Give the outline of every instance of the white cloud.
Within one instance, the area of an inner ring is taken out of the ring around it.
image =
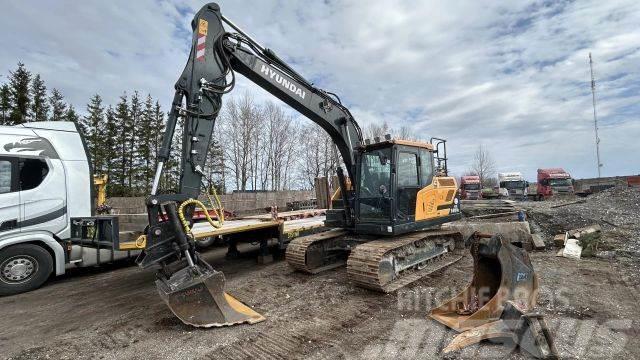
[[[387,121],[392,127],[409,126],[424,137],[439,136],[448,138],[452,169],[463,173],[477,144],[483,143],[492,151],[501,170],[520,170],[533,179],[537,167],[563,166],[580,178],[595,175],[595,155],[587,54],[593,52],[598,80],[598,107],[601,123],[602,153],[605,175],[637,173],[640,167],[638,133],[640,105],[640,4],[636,1],[524,2],[489,4],[477,1],[455,2],[373,1],[284,2],[285,1],[220,1],[223,13],[317,84],[339,94],[361,123]],[[80,109],[94,91],[100,93],[113,103],[124,89],[138,89],[160,98],[167,108],[174,83],[185,62],[190,38],[189,21],[202,2],[137,1],[83,2],[28,2],[4,3],[0,24],[0,73],[6,73],[19,59],[44,77],[50,87],[59,87]],[[248,89],[264,100],[273,98],[245,79],[238,81],[238,93]]]

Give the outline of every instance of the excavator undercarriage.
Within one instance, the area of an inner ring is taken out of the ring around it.
[[[454,231],[431,230],[416,232],[398,236],[382,238],[369,235],[353,235],[343,230],[335,229],[327,232],[294,239],[287,247],[286,260],[294,269],[311,274],[346,265],[349,280],[359,286],[381,292],[392,292],[419,279],[456,262],[463,257],[464,245],[461,234]]]

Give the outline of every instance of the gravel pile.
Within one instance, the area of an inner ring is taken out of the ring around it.
[[[604,238],[603,250],[614,249],[620,252],[640,256],[640,188],[615,187],[590,196],[584,199],[578,198],[523,203],[534,229],[546,235],[547,241],[551,239],[554,235],[577,228],[598,224],[603,228]]]

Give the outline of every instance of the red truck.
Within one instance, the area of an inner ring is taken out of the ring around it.
[[[547,198],[553,195],[570,195],[574,194],[574,190],[571,175],[561,168],[551,168],[547,169],[537,169],[537,196],[538,200],[542,200],[543,198]]]
[[[461,199],[469,199],[476,200],[482,198],[482,189],[479,176],[462,176],[460,183],[460,193]]]

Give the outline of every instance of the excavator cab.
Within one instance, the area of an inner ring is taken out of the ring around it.
[[[446,176],[446,148],[431,143],[402,140],[393,140],[388,136],[382,141],[368,142],[360,149],[356,158],[356,177],[354,206],[355,220],[355,229],[357,233],[384,235],[396,235],[432,227],[460,218],[459,202],[456,197],[457,189],[455,178]],[[437,155],[441,151],[445,152],[442,157]],[[437,139],[440,144],[444,144],[444,140]]]

